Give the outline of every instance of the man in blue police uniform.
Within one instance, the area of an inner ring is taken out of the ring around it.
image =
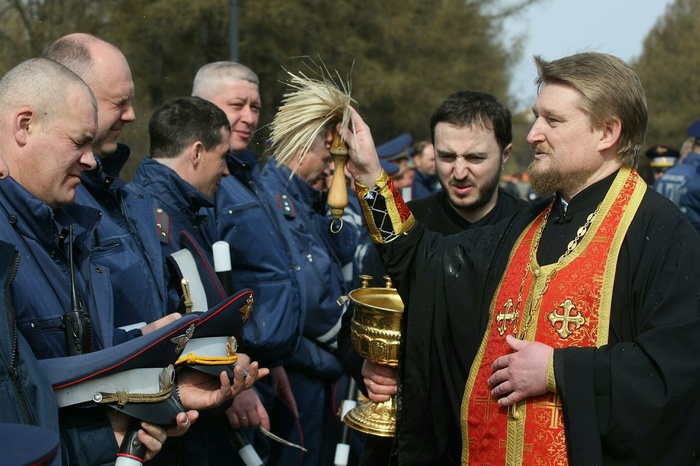
[[[411,155],[414,168],[414,175],[411,196],[411,200],[421,199],[437,192],[441,189],[440,181],[436,172],[436,162],[434,146],[430,141],[420,141],[414,147]]]
[[[398,172],[391,177],[395,185],[400,191],[406,200],[411,200],[412,189],[414,177],[415,169],[409,165],[409,154],[413,140],[412,134],[408,133],[404,133],[392,139],[377,147],[377,151],[379,158],[385,162],[393,163],[399,167]]]
[[[647,149],[645,154],[650,160],[649,164],[653,171],[654,181],[658,180],[660,178],[671,168],[678,164],[681,154],[677,149],[663,144],[656,144]]]
[[[278,204],[266,191],[261,180],[257,156],[247,148],[259,123],[260,99],[257,74],[240,63],[224,62],[205,64],[195,75],[192,94],[210,101],[222,109],[227,116],[231,127],[230,152],[225,159],[231,176],[223,178],[215,197],[216,238],[229,242],[232,267],[232,281],[235,288],[252,288],[256,297],[256,309],[243,330],[247,352],[263,366],[272,368],[271,375],[249,390],[236,397],[232,406],[226,413],[233,428],[270,428],[269,410],[286,404],[293,414],[297,414],[296,404],[281,361],[298,350],[305,318],[305,285],[300,271],[304,261],[299,255],[290,232],[284,226],[284,217]],[[264,457],[268,442],[263,438],[255,437],[254,446]],[[283,403],[275,402],[276,393]]]
[[[111,288],[105,271],[91,261],[89,255],[92,233],[98,218],[97,212],[86,207],[80,216],[71,217],[61,208],[75,201],[75,188],[82,172],[95,166],[91,145],[97,130],[96,102],[90,90],[80,78],[58,63],[45,59],[33,59],[22,63],[6,74],[0,82],[0,108],[5,115],[0,126],[3,155],[12,176],[0,181],[0,215],[6,219],[0,231],[0,239],[14,244],[22,260],[11,284],[12,302],[15,308],[18,328],[38,358],[52,358],[113,346],[116,335],[111,326],[103,322],[110,317],[112,301]],[[83,451],[83,455],[72,459],[83,464],[100,464],[113,461],[116,455],[113,427],[104,412],[89,410],[82,419],[89,419],[92,426],[86,430],[78,417],[71,415],[62,419],[64,437]],[[77,342],[64,331],[64,319],[74,308],[81,315],[84,326],[81,339]],[[72,253],[75,253],[75,286],[72,287],[70,274]],[[66,231],[72,227],[76,233],[75,243],[71,245]],[[164,436],[159,440],[152,437],[149,446],[159,449]],[[161,429],[149,433],[160,437]]]
[[[688,144],[689,150],[688,154],[684,157],[680,154],[680,160],[678,164],[668,170],[654,183],[653,188],[676,204],[699,233],[700,231],[700,120],[697,120],[687,128],[687,133],[692,140],[692,144]]]
[[[214,236],[208,217],[202,210],[213,207],[214,195],[223,177],[229,176],[225,158],[229,150],[230,127],[225,114],[212,103],[197,97],[184,97],[169,101],[154,112],[149,122],[150,155],[142,161],[132,181],[128,185],[127,192],[153,198],[152,210],[161,211],[167,216],[169,226],[161,237],[162,257],[166,258],[181,249],[180,233],[184,231],[190,234],[209,262],[214,263],[211,253]],[[168,285],[172,307],[178,305],[182,291],[172,278],[167,267],[167,262],[163,259],[162,264]]]
[[[158,238],[153,223],[150,199],[143,196],[128,196],[124,189],[125,182],[119,178],[120,172],[130,155],[129,147],[117,141],[124,126],[136,119],[132,104],[134,89],[130,68],[123,54],[114,46],[90,34],[74,33],[60,38],[48,47],[43,56],[59,62],[80,76],[90,87],[97,101],[99,123],[93,146],[97,167],[93,170],[82,172],[80,185],[76,189],[76,202],[99,210],[103,216],[97,227],[96,241],[92,246],[95,262],[110,269],[110,278],[113,288],[114,307],[119,311],[114,314],[114,327],[141,327],[162,317],[176,308],[168,307]],[[141,329],[146,332],[151,330],[152,325]],[[165,319],[160,325],[171,319]]]
[[[697,170],[700,165],[700,149],[697,142],[700,137],[700,120],[697,120],[687,128],[687,134],[695,139],[695,145],[691,152],[674,167],[670,168],[663,176],[654,183],[654,189],[669,199],[673,201],[676,205],[680,205],[680,199],[686,191],[686,185],[691,178],[697,177]]]
[[[329,175],[330,142],[322,132],[316,138],[306,154],[296,153],[286,165],[266,164],[262,173],[262,178],[268,191],[280,201],[285,219],[284,228],[290,230],[301,255],[307,259],[301,271],[306,278],[306,316],[300,350],[284,359],[299,411],[299,417],[306,447],[310,450],[304,455],[304,465],[330,465],[339,433],[333,408],[333,386],[343,374],[341,363],[334,353],[343,310],[337,303],[339,297],[346,294],[342,266],[353,261],[353,254],[357,244],[357,237],[352,225],[346,225],[335,234],[330,231],[332,219],[327,215],[326,194],[312,187]]]

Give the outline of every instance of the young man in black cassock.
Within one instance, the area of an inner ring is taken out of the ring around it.
[[[512,147],[511,113],[490,94],[476,91],[459,91],[450,95],[435,109],[430,122],[431,132],[436,152],[436,169],[442,188],[439,192],[424,198],[410,201],[408,205],[418,220],[429,230],[449,235],[470,229],[493,224],[510,217],[519,209],[526,205],[525,201],[515,198],[498,187],[503,167],[509,158]],[[339,347],[346,349],[344,361],[351,367],[359,386],[366,392],[364,380],[379,380],[383,386],[374,390],[388,392],[373,401],[385,401],[396,389],[396,369],[363,360],[352,350],[350,343],[350,325],[351,313],[347,313],[341,333]],[[368,465],[387,464],[393,439],[367,436],[360,464]],[[453,452],[451,456],[458,458],[461,451],[458,417],[446,420],[453,423],[453,435],[443,438],[440,443],[422,443],[421,437],[414,437],[412,441],[418,442],[424,452],[447,449]],[[363,273],[374,277],[376,286],[384,286],[383,277],[386,273],[374,247],[368,257]],[[403,438],[402,422],[411,422],[415,411],[399,401],[397,429]],[[414,364],[412,359],[401,355],[399,366]],[[475,339],[471,344],[476,347],[480,341]],[[406,325],[407,317],[401,322]]]

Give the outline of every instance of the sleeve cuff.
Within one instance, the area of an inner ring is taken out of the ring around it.
[[[355,189],[372,241],[378,244],[391,242],[399,236],[407,232],[415,223],[415,219],[389,177],[383,169],[372,188],[355,181]]]
[[[554,393],[558,393],[554,371],[554,350],[552,352],[549,359],[547,375],[546,388],[548,392]]]

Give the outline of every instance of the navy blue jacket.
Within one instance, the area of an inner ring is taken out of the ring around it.
[[[437,175],[428,175],[423,173],[416,169],[414,172],[414,177],[412,185],[411,200],[414,200],[423,198],[433,194],[441,190],[441,186]]]
[[[325,215],[326,211],[325,197],[320,191],[316,190],[285,166],[278,167],[274,162],[266,165],[262,172],[262,177],[268,192],[275,196],[285,221],[285,227],[291,231],[299,253],[305,260],[301,265],[306,284],[306,316],[303,329],[302,352],[288,357],[284,363],[287,368],[307,371],[324,380],[332,380],[343,372],[338,358],[331,352],[337,345],[337,336],[340,326],[343,309],[337,305],[337,299],[347,293],[341,268],[344,263],[352,262],[352,248],[341,248],[342,241],[331,235],[329,228],[330,218]],[[356,239],[350,229],[343,228],[341,238],[346,234],[355,245]],[[348,257],[340,259],[338,252],[349,252]]]
[[[12,301],[17,319],[17,326],[38,359],[46,359],[67,356],[66,337],[63,328],[63,315],[71,309],[71,285],[67,258],[68,240],[60,238],[71,224],[74,228],[74,258],[77,289],[90,316],[93,330],[92,349],[97,350],[112,346],[134,336],[113,328],[113,300],[108,268],[93,263],[90,256],[95,230],[101,214],[92,208],[74,205],[69,216],[66,208],[54,210],[31,194],[10,177],[0,182],[0,239],[13,244],[19,253],[21,262],[11,286]],[[67,453],[77,465],[107,464],[116,458],[117,445],[103,408],[87,409],[78,417],[72,412],[61,412],[61,430]]]
[[[125,188],[125,182],[119,178],[119,173],[129,157],[130,151],[126,145],[119,144],[117,151],[101,160],[97,158],[97,169],[81,174],[81,185],[76,188],[76,203],[95,208],[102,213],[102,219],[98,225],[91,255],[95,262],[110,269],[110,277],[113,289],[115,315],[114,326],[119,327],[140,322],[150,323],[175,309],[167,309],[167,298],[157,229],[153,221],[152,202],[149,196],[144,194],[132,195]]]
[[[686,191],[686,185],[689,179],[698,177],[698,169],[700,166],[700,154],[690,153],[681,163],[671,168],[660,178],[654,183],[653,188],[667,198],[674,202],[675,205],[680,205],[680,199]]]
[[[150,197],[152,204],[150,210],[152,223],[155,228],[156,218],[155,213],[157,209],[162,209],[167,215],[168,220],[167,225],[163,225],[160,238],[161,252],[161,265],[166,280],[171,308],[175,308],[180,300],[180,290],[170,275],[165,258],[181,249],[179,237],[181,231],[188,231],[207,254],[207,258],[212,264],[211,249],[213,242],[212,226],[210,224],[210,217],[202,210],[213,207],[213,203],[206,196],[193,186],[184,180],[173,170],[167,166],[153,159],[145,158],[141,163],[132,181],[127,186],[127,191],[136,196]]]
[[[13,303],[16,311],[18,327],[29,343],[37,357],[41,359],[68,356],[62,320],[64,315],[71,307],[71,284],[67,258],[68,242],[60,237],[71,224],[74,228],[74,257],[76,284],[91,319],[93,329],[92,350],[98,350],[125,341],[128,337],[126,332],[113,328],[113,298],[108,269],[93,262],[90,255],[93,245],[95,231],[101,214],[92,208],[74,205],[72,209],[61,208],[55,211],[45,203],[37,199],[10,177],[0,182],[0,216],[3,220],[0,224],[0,239],[14,244],[21,256],[22,264],[12,285]]]
[[[4,242],[0,242],[0,282],[4,291],[4,299],[0,300],[0,422],[25,424],[45,427],[59,434],[58,409],[53,391],[49,382],[26,341],[17,328],[10,287],[19,265],[19,256],[13,246]],[[61,454],[59,453],[52,464],[61,465]]]
[[[256,156],[250,150],[236,156],[229,154],[226,160],[231,176],[223,178],[215,196],[216,238],[230,243],[233,283],[234,289],[249,288],[255,292],[255,310],[242,330],[247,351],[264,365],[280,361],[298,349],[306,311],[305,287],[300,272],[303,264],[292,239],[273,200],[266,192],[261,181]]]

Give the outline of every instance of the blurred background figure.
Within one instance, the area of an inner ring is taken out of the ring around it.
[[[412,154],[412,162],[414,169],[414,175],[411,196],[412,200],[423,198],[442,190],[436,171],[435,152],[433,144],[428,141],[420,141],[414,146]]]
[[[666,171],[654,184],[654,189],[669,199],[673,201],[676,205],[680,205],[680,198],[686,193],[686,185],[690,179],[698,177],[698,167],[700,167],[700,120],[697,120],[688,127],[686,132],[692,141],[692,146],[687,156],[681,158],[678,164]],[[690,143],[684,143],[686,151]]]
[[[667,171],[679,163],[680,153],[677,149],[666,145],[656,144],[647,149],[646,155],[650,160],[650,165],[653,170],[654,181],[658,180]]]
[[[376,148],[380,161],[393,163],[399,167],[399,170],[394,174],[390,176],[396,187],[401,193],[405,201],[411,200],[411,195],[415,170],[409,163],[409,153],[413,140],[413,136],[409,133],[405,133],[384,143]]]

